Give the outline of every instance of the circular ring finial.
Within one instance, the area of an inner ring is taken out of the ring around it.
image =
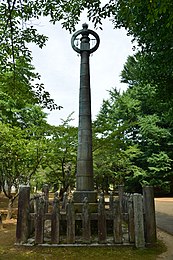
[[[82,51],[86,51],[90,53],[92,53],[98,49],[100,43],[100,39],[97,33],[89,29],[88,28],[88,24],[85,23],[82,25],[83,29],[78,31],[74,33],[71,39],[71,43],[72,47],[77,53],[81,53]],[[88,35],[89,36],[90,34],[95,38],[96,42],[96,44],[90,49],[86,48],[88,49],[82,49],[78,48],[75,44],[75,40],[77,39],[77,36],[81,35],[81,40],[84,35]]]

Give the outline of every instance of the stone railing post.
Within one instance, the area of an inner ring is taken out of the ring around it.
[[[59,201],[58,194],[56,191],[53,203],[53,207],[51,223],[51,243],[56,244],[58,244],[60,241],[60,214]]]
[[[133,193],[133,197],[134,215],[134,221],[135,239],[135,245],[137,248],[141,248],[145,247],[144,230],[144,223],[143,210],[143,206],[142,195],[140,194],[135,193],[134,195]]]
[[[154,191],[152,186],[145,186],[147,187],[143,187],[143,198],[144,208],[145,226],[145,237],[146,243],[151,244],[155,243],[157,239],[156,232],[156,225],[155,212],[154,195]]]
[[[33,199],[34,199],[34,213],[37,214],[38,213],[39,205],[39,201],[40,195],[36,194],[38,195],[35,195]]]
[[[21,244],[27,242],[27,241],[29,234],[29,213],[30,195],[30,187],[28,186],[22,185],[24,186],[20,186],[19,192],[18,203],[18,215],[17,219],[16,238],[16,244]]]
[[[124,185],[118,185],[118,192],[119,198],[120,208],[121,214],[123,211],[123,201],[124,189]]]
[[[35,229],[35,224],[34,217],[30,217],[32,216],[29,214],[29,235],[33,233]],[[30,201],[30,213],[35,213],[34,212],[34,198],[31,198]]]
[[[47,213],[48,212],[49,202],[49,188],[48,184],[44,184],[42,190],[44,197],[44,202],[45,200],[44,207],[45,207],[44,212]]]
[[[87,197],[86,197],[83,202],[82,213],[82,222],[83,238],[83,242],[88,243],[90,243],[91,237],[91,230],[90,217],[89,208],[88,201]]]
[[[105,195],[101,194],[99,199],[98,208],[98,239],[99,243],[106,243],[107,236],[106,219],[105,205],[104,200],[104,196]]]
[[[72,200],[69,200],[66,207],[67,224],[67,243],[71,244],[75,243],[75,214],[74,205]]]
[[[113,230],[114,238],[114,242],[118,244],[121,243],[122,243],[122,216],[120,208],[120,204],[119,200],[114,200],[113,205]]]
[[[129,241],[130,243],[134,243],[135,241],[134,225],[134,215],[133,200],[133,195],[131,195],[128,202],[128,221],[129,237]]]
[[[35,234],[35,243],[38,244],[42,244],[44,240],[44,218],[45,202],[43,197],[40,197],[39,202],[38,213],[37,211],[36,217]]]
[[[110,192],[109,201],[109,208],[112,212],[113,208],[113,203],[114,197],[113,196],[113,192]]]

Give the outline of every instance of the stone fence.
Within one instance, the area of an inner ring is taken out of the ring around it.
[[[52,245],[61,246],[76,245],[80,246],[89,245],[112,245],[135,245],[137,248],[144,247],[148,244],[152,244],[156,242],[156,225],[155,220],[154,197],[152,187],[145,187],[143,190],[143,195],[139,194],[130,194],[124,193],[123,186],[119,186],[118,190],[118,194],[110,193],[109,196],[99,195],[97,203],[88,203],[87,198],[84,199],[83,203],[73,203],[72,198],[68,198],[64,196],[63,202],[59,202],[58,193],[55,193],[53,199],[49,198],[48,188],[44,188],[43,193],[39,195],[30,196],[30,188],[26,186],[22,186],[20,189],[18,204],[18,214],[16,234],[16,244],[19,245],[23,244],[28,245],[33,245],[37,244],[42,245]]]

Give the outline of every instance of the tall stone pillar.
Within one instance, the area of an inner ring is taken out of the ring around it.
[[[90,71],[89,60],[90,54],[97,50],[99,46],[100,40],[98,35],[93,31],[88,29],[88,25],[83,23],[83,29],[76,32],[72,37],[71,41],[72,47],[76,52],[80,54],[81,58],[80,73],[80,82],[79,105],[79,115],[78,138],[78,144],[77,165],[76,190],[74,193],[74,202],[82,202],[85,197],[87,197],[89,202],[96,202],[97,194],[94,190],[93,175],[93,169],[92,146],[92,131],[91,108],[91,104],[90,81]],[[95,43],[94,47],[90,48],[90,35],[94,36]],[[80,36],[80,48],[75,44],[78,36]]]

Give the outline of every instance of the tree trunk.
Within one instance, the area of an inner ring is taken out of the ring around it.
[[[12,218],[12,210],[13,206],[14,198],[9,198],[8,205],[8,210],[6,219],[8,219],[8,220]]]
[[[63,199],[64,193],[67,192],[69,185],[65,186],[64,184],[62,188],[60,188],[59,198],[61,202]]]

